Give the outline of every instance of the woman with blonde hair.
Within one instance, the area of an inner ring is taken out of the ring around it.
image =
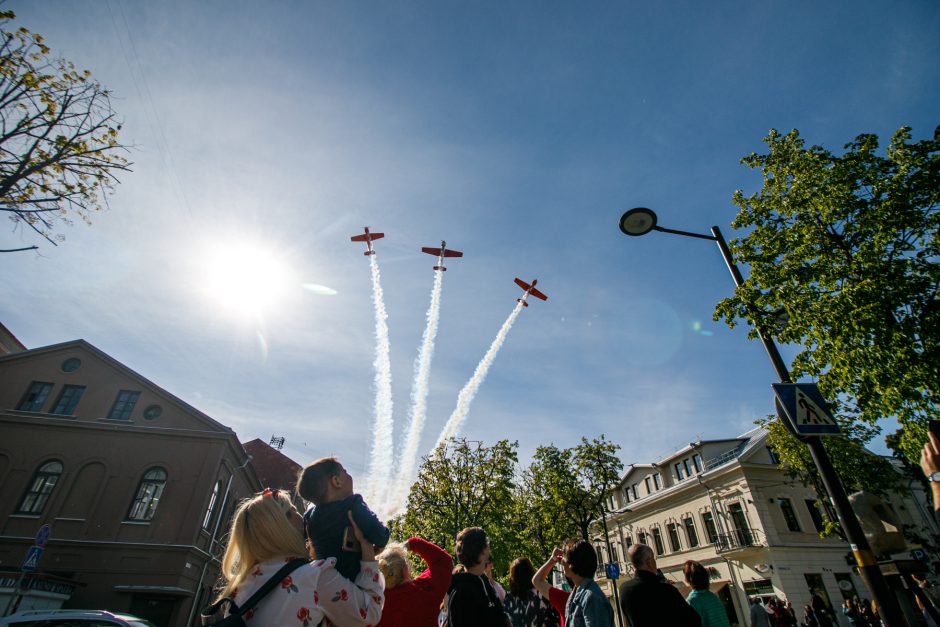
[[[441,602],[446,594],[451,582],[452,557],[448,552],[432,543],[417,537],[413,537],[403,544],[397,543],[389,544],[377,558],[379,567],[385,577],[386,595],[382,618],[377,627],[437,627]],[[407,557],[409,551],[418,555],[427,563],[428,568],[417,577],[413,579]]]
[[[335,570],[335,558],[305,563],[287,576],[253,608],[244,614],[244,619],[257,625],[274,625],[308,627],[319,624],[324,617],[342,626],[373,625],[380,621],[385,583],[376,564],[373,546],[363,540],[361,532],[350,517],[352,527],[362,546],[361,570],[354,583],[346,579]],[[218,600],[229,597],[240,607],[289,561],[306,555],[303,536],[303,520],[286,493],[268,488],[241,503],[234,516],[227,548],[222,563],[222,575],[225,583]]]

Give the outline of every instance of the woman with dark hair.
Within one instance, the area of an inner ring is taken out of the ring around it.
[[[728,615],[717,594],[708,589],[709,576],[706,568],[694,560],[688,560],[682,567],[682,573],[685,577],[685,582],[692,587],[692,591],[685,599],[698,614],[702,621],[702,627],[731,627],[728,621]]]
[[[572,582],[572,592],[565,609],[565,624],[569,627],[612,627],[614,623],[613,610],[605,595],[593,579],[597,568],[597,556],[593,546],[586,541],[570,539],[563,546],[564,556],[562,562],[565,577]]]
[[[449,627],[507,627],[511,624],[496,593],[485,574],[486,566],[490,559],[490,551],[488,539],[483,529],[475,527],[462,530],[456,537],[456,552],[458,561],[465,567],[466,572],[454,573],[447,598],[447,623]]]
[[[730,627],[728,617],[723,605],[715,593],[711,592],[709,588],[710,578],[708,572],[703,565],[695,561],[689,560],[684,563],[683,572],[685,580],[693,589],[686,598],[687,603],[699,614],[701,621],[701,627]]]
[[[515,559],[510,567],[509,578],[509,590],[504,600],[504,609],[511,619],[513,627],[559,627],[559,616],[551,607],[548,602],[540,596],[532,582],[535,570],[529,559],[525,557]]]

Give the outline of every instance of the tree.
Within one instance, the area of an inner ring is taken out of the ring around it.
[[[67,60],[52,57],[42,37],[23,28],[10,33],[1,27],[15,17],[14,12],[4,11],[0,13],[0,210],[5,211],[16,226],[25,225],[54,245],[64,237],[54,233],[58,223],[70,224],[74,215],[89,224],[91,214],[101,210],[117,180],[115,172],[129,170],[130,163],[123,155],[128,149],[117,140],[121,127],[110,104],[110,94],[86,71],[80,72]]]
[[[500,572],[505,571],[519,544],[518,531],[513,524],[513,495],[518,443],[502,440],[489,447],[480,442],[471,442],[462,437],[444,442],[430,455],[424,458],[409,495],[406,512],[390,522],[390,526],[400,539],[418,535],[453,552],[457,532],[467,527],[482,527],[488,536],[495,565]]]
[[[750,154],[741,163],[763,172],[763,189],[749,196],[738,190],[733,198],[740,211],[731,225],[748,233],[730,244],[737,260],[750,266],[750,278],[716,308],[715,319],[723,319],[732,327],[741,318],[750,325],[752,338],[758,329],[781,342],[802,345],[791,366],[793,378],[816,377],[823,394],[839,408],[845,422],[874,426],[882,417],[893,416],[900,422],[899,447],[909,459],[916,459],[926,434],[927,419],[940,417],[937,386],[940,381],[940,252],[937,239],[940,228],[940,126],[931,140],[912,141],[910,128],[897,130],[883,156],[876,135],[860,134],[839,157],[818,146],[807,147],[796,129],[783,136],[774,129],[765,139],[767,154]],[[875,435],[879,429],[858,430],[862,444]],[[787,320],[783,325],[768,325],[770,317]]]
[[[527,505],[532,512],[531,519],[535,524],[534,531],[544,539],[552,539],[548,544],[555,546],[564,538],[577,535],[590,542],[590,525],[603,515],[605,500],[609,491],[617,483],[623,466],[617,455],[620,446],[606,440],[603,435],[590,441],[582,437],[581,444],[569,449],[560,449],[552,445],[539,447],[534,454],[532,462],[524,474],[523,483],[528,489],[525,498],[530,501]]]

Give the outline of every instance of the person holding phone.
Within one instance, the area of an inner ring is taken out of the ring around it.
[[[935,510],[935,517],[940,522],[940,485],[940,421],[932,420],[929,423],[928,440],[922,451],[920,465],[930,484]]]

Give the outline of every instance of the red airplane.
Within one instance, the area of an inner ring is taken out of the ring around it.
[[[464,253],[457,251],[446,249],[446,242],[442,240],[440,248],[424,247],[421,248],[422,252],[433,255],[438,256],[438,265],[434,266],[434,271],[446,271],[446,269],[443,265],[443,259],[446,257],[462,257]]]
[[[528,304],[525,299],[530,295],[534,296],[544,301],[547,301],[547,296],[535,288],[538,279],[534,279],[530,285],[526,283],[518,278],[515,278],[515,283],[525,291],[525,293],[522,298],[517,299],[517,302],[521,302],[523,306],[528,307]]]
[[[364,227],[364,234],[352,236],[350,241],[357,242],[367,242],[367,251],[363,254],[367,256],[375,254],[372,243],[373,241],[384,237],[384,233],[370,233],[368,227]]]

